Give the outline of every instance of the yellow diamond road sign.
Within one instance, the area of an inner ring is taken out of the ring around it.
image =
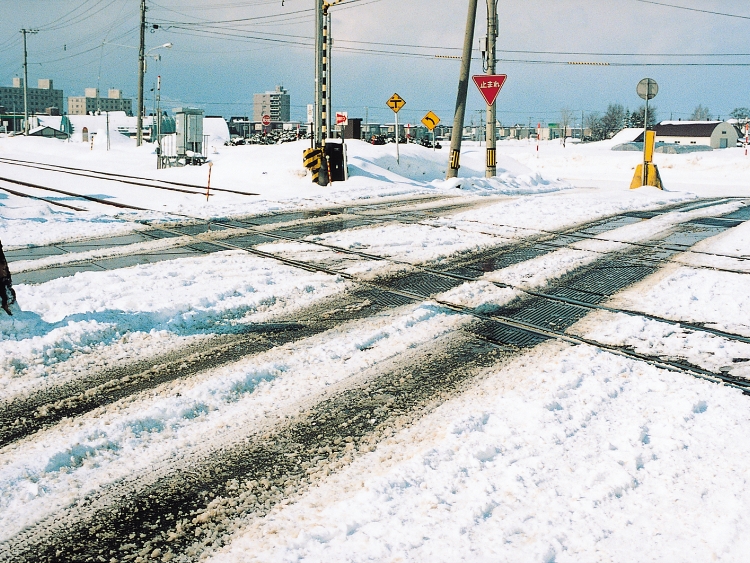
[[[431,131],[435,128],[440,121],[440,119],[434,112],[430,111],[422,118],[421,122]]]
[[[387,101],[387,105],[394,113],[398,113],[401,108],[406,104],[405,100],[396,93]]]

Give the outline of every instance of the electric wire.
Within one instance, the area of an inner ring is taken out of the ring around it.
[[[666,7],[667,7],[689,11],[734,18],[742,19],[746,19],[750,20],[750,16],[745,16],[733,14],[725,13],[702,9],[686,7],[677,5],[658,2],[651,0],[634,0],[638,2]]]

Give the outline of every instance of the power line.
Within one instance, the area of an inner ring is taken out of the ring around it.
[[[750,16],[744,16],[713,11],[682,6],[658,2],[651,0],[634,0],[638,2],[673,8],[683,10],[696,12],[735,18],[742,19],[750,19]]]

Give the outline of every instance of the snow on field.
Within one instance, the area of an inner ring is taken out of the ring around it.
[[[750,548],[748,520],[750,429],[746,398],[733,390],[586,346],[546,343],[492,369],[475,385],[353,463],[263,519],[250,517],[214,561],[507,561],[740,560]],[[170,221],[375,202],[382,198],[428,194],[474,199],[476,207],[416,224],[384,224],[266,245],[262,249],[300,260],[338,263],[343,271],[362,278],[566,228],[621,212],[651,209],[704,197],[746,196],[750,162],[738,149],[656,157],[668,191],[627,189],[639,154],[612,151],[610,142],[567,146],[510,141],[498,143],[498,178],[483,179],[484,147],[465,144],[460,179],[444,182],[447,153],[407,144],[397,164],[394,146],[349,142],[350,181],[326,187],[313,185],[302,166],[302,141],[278,146],[215,147],[211,186],[257,193],[249,196],[217,192],[207,198],[0,164],[0,176],[50,185],[147,208],[147,212],[128,212],[76,199],[58,200],[90,210],[80,213],[2,192],[0,184],[0,237],[6,249],[117,234],[141,227],[136,220]],[[460,328],[469,319],[431,301],[396,309],[144,392],[60,423],[0,449],[0,538],[4,539],[105,485],[132,474],[148,477],[184,455],[200,456],[206,445],[230,444],[297,407],[330,385],[347,381]],[[0,388],[4,399],[169,350],[241,327],[286,316],[351,286],[341,276],[313,273],[237,251],[102,272],[86,272],[36,285],[17,284],[17,316],[0,318]],[[750,336],[750,287],[746,268],[749,231],[746,223],[702,243],[679,260],[702,260],[669,267],[613,299],[609,304]],[[729,212],[742,204],[726,201],[720,206],[660,215],[494,273],[439,296],[442,300],[487,311],[602,255],[655,236],[686,220]],[[683,357],[701,367],[748,376],[748,344],[632,316],[600,312],[579,322],[572,330],[602,343],[627,345],[647,354]],[[0,156],[205,185],[208,167],[155,170],[153,147],[118,138],[111,148],[43,139],[0,137]],[[377,256],[344,258],[324,243]],[[24,269],[48,262],[24,261]],[[499,288],[491,280],[517,286]]]
[[[750,547],[746,506],[750,499],[750,472],[743,460],[750,454],[750,418],[747,414],[747,398],[734,391],[589,348],[552,343],[540,347],[492,373],[462,397],[448,403],[287,506],[276,508],[263,519],[249,519],[226,549],[210,558],[211,563],[361,561],[611,561],[742,560]]]

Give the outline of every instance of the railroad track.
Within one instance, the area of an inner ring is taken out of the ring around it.
[[[200,349],[183,350],[126,367],[94,374],[57,386],[50,386],[20,401],[7,402],[2,408],[0,445],[14,441],[55,423],[63,418],[76,416],[144,390],[252,355],[329,330],[342,322],[357,320],[406,304],[425,300],[463,284],[481,279],[485,274],[565,248],[564,242],[578,239],[570,234],[593,229],[603,232],[620,224],[621,219],[617,217],[595,222],[545,240],[528,240],[514,245],[472,253],[441,267],[414,267],[406,274],[364,283],[355,277],[329,267],[304,262],[254,248],[260,242],[255,238],[241,237],[246,244],[233,244],[232,239],[214,242],[218,249],[239,249],[298,268],[344,277],[362,288],[333,299],[325,304],[263,326],[250,327],[248,334],[216,336],[212,342],[203,342]],[[568,341],[596,345],[593,341],[566,333],[566,329],[592,311],[601,310],[641,317],[740,342],[750,343],[746,337],[694,324],[602,305],[612,295],[655,272],[671,257],[685,250],[685,246],[639,243],[626,251],[604,254],[591,265],[581,268],[538,291],[496,282],[497,287],[514,289],[525,297],[488,315],[445,301],[437,302],[455,311],[474,316],[489,328],[481,329],[479,335],[497,344],[523,347],[526,342],[539,342],[547,338],[562,338]],[[721,373],[713,373],[683,361],[665,360],[623,349],[622,354],[663,367],[667,366],[747,390],[746,381]],[[725,221],[704,226],[703,238],[717,234],[736,223]],[[691,232],[690,240],[696,240],[695,225],[689,221],[667,235],[665,239],[674,239],[681,230]],[[326,245],[340,252],[368,259],[384,260],[378,256]],[[333,313],[345,310],[355,303],[354,312],[336,318]],[[160,365],[158,373],[153,370],[154,365]],[[617,348],[599,345],[611,351]]]
[[[706,370],[675,359],[653,357],[566,333],[567,329],[614,294],[654,273],[666,260],[690,246],[663,243],[680,239],[679,233],[694,243],[732,227],[726,216],[717,218],[716,225],[681,224],[659,241],[604,256],[537,291],[485,313],[440,299],[440,305],[473,319],[456,333],[374,369],[320,396],[311,398],[302,410],[289,414],[289,418],[227,441],[201,447],[177,460],[169,460],[123,481],[117,481],[17,535],[0,546],[0,561],[84,561],[143,557],[171,553],[193,561],[202,548],[221,545],[221,536],[247,514],[262,514],[370,448],[395,428],[404,427],[458,392],[484,370],[543,343],[557,340],[575,344],[585,344],[664,368],[701,377],[748,391],[747,381]],[[500,268],[557,250],[562,241],[553,237],[545,241],[531,241],[508,248],[488,250],[441,267],[418,268],[400,276],[363,282],[352,278],[362,290],[359,300],[377,302],[381,310],[428,299],[466,282],[480,279],[489,268]],[[297,326],[273,327],[252,339],[290,341],[332,325],[297,319]],[[343,275],[329,268],[261,251],[248,244],[245,250],[267,258],[312,270]],[[338,315],[334,322],[359,319],[368,312],[342,312],[339,306],[327,309]],[[190,375],[182,372],[175,366],[174,378]],[[607,308],[611,311],[635,314],[639,312]],[[722,332],[723,338],[744,338]],[[351,295],[339,302],[352,304]],[[212,363],[196,364],[197,371]],[[615,266],[619,275],[608,275]],[[320,310],[309,312],[318,318]]]
[[[83,169],[67,166],[20,160],[0,157],[0,164],[22,167],[103,180],[151,188],[205,196],[206,186],[166,180],[157,179],[100,171]],[[243,191],[212,187],[210,191],[249,196],[256,196],[260,194]],[[45,189],[50,189],[46,187],[24,183],[20,185]],[[14,180],[2,177],[3,181],[14,182]]]

